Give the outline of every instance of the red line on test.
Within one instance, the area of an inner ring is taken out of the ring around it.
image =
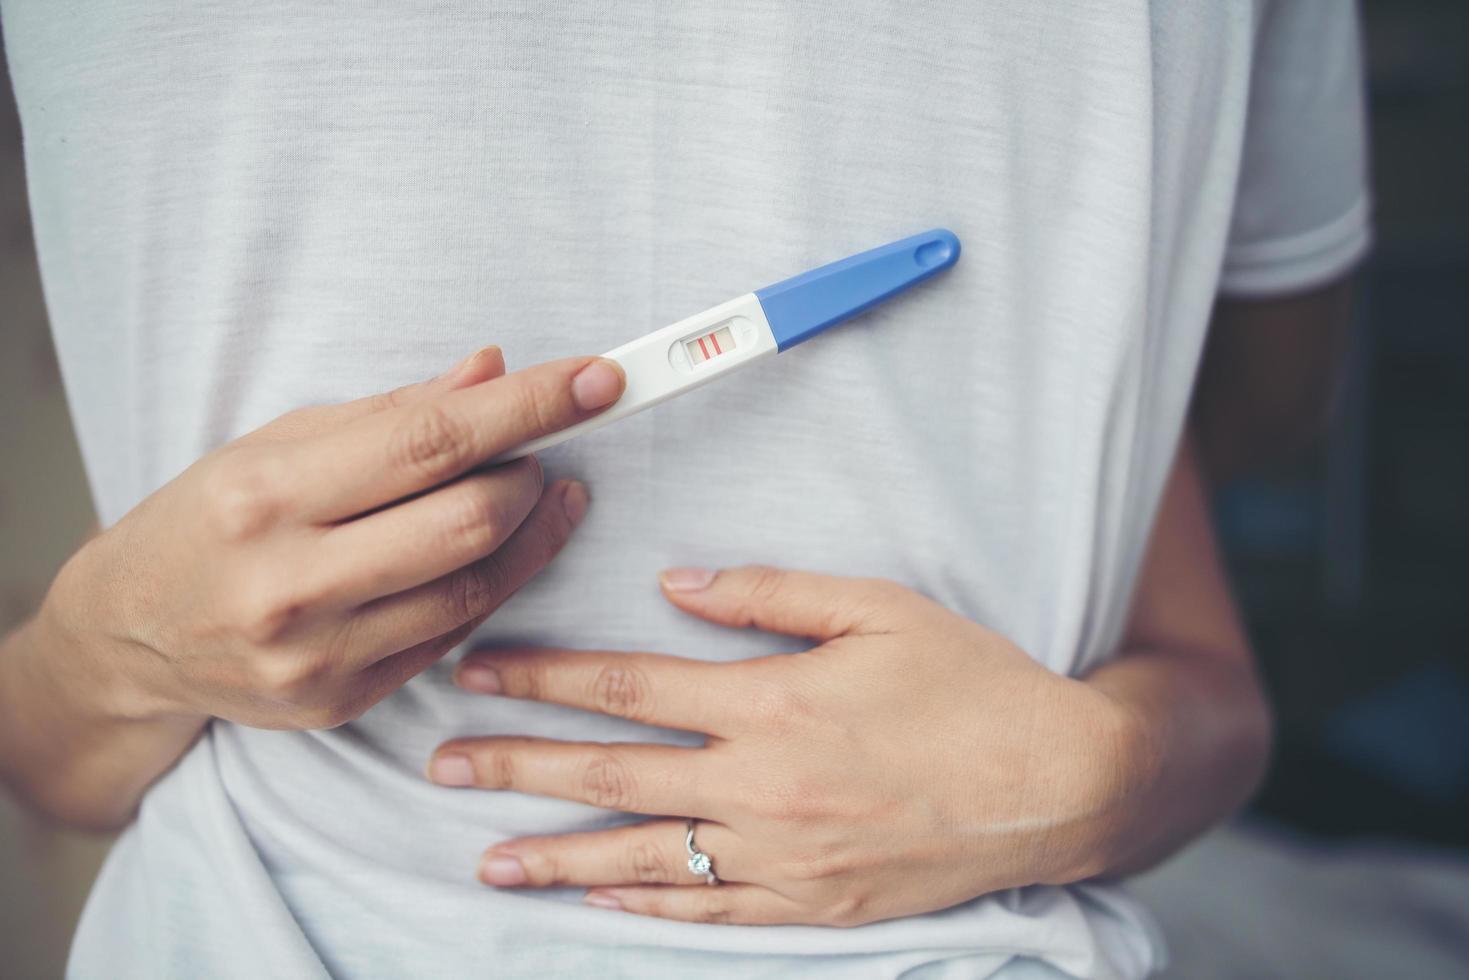
[[[722,354],[722,352],[715,333],[708,335],[716,354]]]
[[[700,348],[705,360],[711,359],[705,344],[705,338],[701,336],[698,340]]]

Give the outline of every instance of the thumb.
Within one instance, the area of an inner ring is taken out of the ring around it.
[[[846,635],[891,630],[898,612],[913,593],[892,582],[784,570],[767,566],[745,566],[718,571],[690,568],[668,569],[659,578],[665,598],[684,611],[714,623],[809,638],[820,642]]]

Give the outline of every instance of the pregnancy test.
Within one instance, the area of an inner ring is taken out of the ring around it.
[[[626,376],[626,387],[620,399],[607,411],[570,427],[527,442],[490,460],[497,464],[534,453],[639,412],[796,345],[883,302],[954,265],[960,255],[960,242],[951,231],[936,229],[856,254],[737,298],[657,330],[602,355],[621,364]]]

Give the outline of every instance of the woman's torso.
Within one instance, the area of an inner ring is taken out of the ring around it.
[[[678,614],[659,599],[654,574],[665,565],[760,562],[897,579],[1006,634],[1054,670],[1076,672],[1110,653],[1181,421],[1229,225],[1255,25],[1249,3],[900,4],[658,3],[321,6],[272,2],[174,6],[5,0],[6,31],[23,114],[46,289],[79,434],[105,524],[209,449],[301,404],[343,399],[432,375],[482,343],[502,343],[512,366],[594,351],[811,266],[937,224],[955,229],[966,251],[954,271],[886,308],[742,375],[546,453],[546,470],[587,480],[593,509],[564,555],[484,626],[481,636],[730,659],[791,647],[787,640],[719,630]],[[1112,889],[1026,888],[932,915],[849,930],[751,929],[642,920],[579,906],[574,895],[497,893],[473,882],[477,854],[503,836],[603,827],[614,815],[554,800],[434,789],[420,775],[430,748],[448,736],[505,732],[582,739],[679,738],[568,710],[470,697],[449,685],[449,659],[349,726],[323,733],[262,732],[220,723],[150,795],[100,881],[77,943],[74,972],[402,975],[894,975],[929,962],[937,975],[982,976],[1012,954],[1042,953],[1079,976],[1138,975],[1155,956],[1142,913]]]

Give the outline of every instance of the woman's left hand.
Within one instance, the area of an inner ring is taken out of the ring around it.
[[[435,782],[558,797],[629,812],[666,816],[611,830],[516,839],[492,846],[479,869],[484,882],[503,887],[584,886],[588,904],[680,920],[721,923],[855,925],[948,907],[1014,885],[1072,882],[1105,871],[1109,835],[1145,773],[1137,722],[1107,694],[1043,668],[1006,639],[897,584],[748,567],[714,573],[684,568],[664,574],[664,595],[681,609],[715,623],[809,637],[820,644],[805,652],[720,664],[655,654],[532,649],[481,651],[464,658],[456,677],[472,691],[551,702],[708,735],[703,748],[630,743],[575,743],[508,737],[458,739],[438,747],[429,769]],[[710,856],[720,885],[711,888],[688,868],[684,818],[696,819],[696,847]]]

